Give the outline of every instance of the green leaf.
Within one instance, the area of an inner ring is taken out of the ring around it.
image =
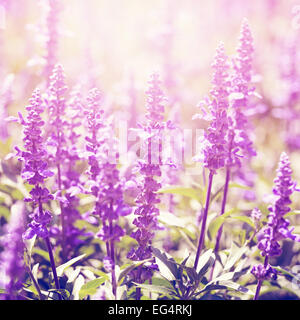
[[[215,254],[213,253],[213,249],[210,249],[205,252],[205,253],[201,255],[198,261],[197,267],[198,281],[201,281],[204,276],[209,268],[212,266],[215,260]]]
[[[234,213],[238,211],[238,209],[234,208],[219,216],[213,219],[210,223],[208,227],[208,230],[209,238],[212,239],[216,237],[218,231],[221,227],[227,218],[228,219],[233,219],[238,220],[244,222],[248,224],[253,228],[255,228],[255,225],[251,218],[247,216],[238,215],[234,215]]]
[[[95,275],[99,277],[105,277],[107,281],[108,279],[109,281],[109,275],[104,272],[93,267],[87,266],[83,266],[82,268],[90,271]]]
[[[234,219],[239,220],[248,224],[253,228],[255,228],[255,225],[251,218],[246,216],[230,216],[230,218]]]
[[[252,188],[248,186],[239,184],[238,183],[230,182],[229,184],[229,188],[237,188],[247,190],[251,190]]]
[[[35,286],[34,285],[30,285],[25,288],[23,288],[24,290],[32,293],[36,296],[38,297],[38,293]]]
[[[229,255],[227,259],[224,267],[224,271],[227,271],[231,269],[234,265],[242,256],[248,249],[247,247],[240,247],[236,246],[232,241],[232,245],[231,248],[229,252]]]
[[[162,211],[161,211],[158,219],[161,223],[166,224],[170,226],[178,227],[182,228],[183,226],[182,220],[177,217],[173,214],[168,212]]]
[[[36,239],[37,236],[35,235],[30,239],[24,239],[23,241],[27,250],[27,252],[29,256],[30,257],[31,257],[34,246]],[[49,259],[48,253],[47,256]]]
[[[221,281],[225,281],[232,280],[233,276],[234,276],[234,272],[229,272],[225,273],[219,276],[211,281],[212,283],[216,283]]]
[[[0,191],[4,192],[5,193],[10,194],[11,190],[11,188],[6,184],[0,183]]]
[[[38,273],[39,263],[38,263],[34,265],[32,269],[32,274],[35,280],[38,281],[37,274],[38,276]]]
[[[195,282],[198,281],[199,277],[197,273],[194,268],[183,265],[180,267],[185,270],[188,276],[191,281],[191,282]]]
[[[177,229],[180,234],[185,241],[186,239],[186,241],[190,247],[191,247],[194,252],[195,250],[196,252],[197,248],[193,242],[190,240],[196,240],[196,236],[195,233],[190,232],[188,229],[184,228],[180,228],[178,227]]]
[[[0,208],[0,216],[3,216],[7,221],[9,218],[10,214],[10,210],[6,207],[1,205]]]
[[[12,198],[16,200],[22,200],[24,199],[24,195],[23,194],[20,190],[16,189],[14,189],[11,193]]]
[[[75,268],[70,268],[65,272],[67,277],[68,278],[67,283],[73,283],[76,279],[80,273],[81,271],[81,267],[77,267],[74,269]]]
[[[153,277],[152,280],[151,284],[154,285],[165,287],[166,287],[172,290],[173,288],[172,283],[167,280],[163,278],[159,277]]]
[[[88,231],[92,231],[93,233],[97,233],[98,231],[98,227],[95,226],[86,221],[82,220],[76,220],[74,224],[74,226],[78,228],[79,229],[83,229]]]
[[[57,276],[60,277],[63,275],[64,270],[72,265],[83,258],[84,256],[85,258],[85,254],[84,254],[82,255],[81,255],[72,259],[65,263],[61,265],[56,268]]]
[[[170,281],[178,279],[179,273],[177,267],[177,265],[174,259],[170,257],[170,259],[167,255],[156,248],[153,248],[152,251],[156,259],[156,262],[159,268],[161,275],[165,278]]]
[[[190,241],[190,239],[195,240],[196,240],[196,236],[195,232],[190,231],[188,228],[180,227],[175,228],[185,237],[191,246],[192,247],[196,250],[197,249],[194,244]]]
[[[202,198],[201,194],[204,192],[200,189],[197,189],[185,187],[170,187],[172,188],[167,188],[161,189],[157,191],[158,193],[175,194],[187,197],[198,201],[201,203]]]
[[[50,262],[49,253],[46,251],[39,248],[33,247],[32,249],[32,253],[37,254],[41,256],[46,260]]]
[[[201,293],[207,291],[216,290],[218,289],[233,290],[246,294],[254,295],[254,293],[249,289],[239,284],[232,281],[226,280],[220,280],[216,281],[214,280],[210,282],[199,292]]]
[[[10,152],[11,152],[12,137],[10,137],[5,140],[0,140],[0,152],[2,155],[6,155]]]
[[[280,266],[273,266],[271,267],[275,269],[284,275],[288,276],[290,279],[294,279],[295,278],[299,279],[299,272],[298,274],[293,272],[292,270],[289,270]]]
[[[97,288],[103,284],[106,280],[106,278],[104,277],[99,277],[101,278],[97,278],[86,283],[82,286],[79,292],[79,299],[81,300],[87,296],[88,295],[92,295],[96,293],[97,292]]]
[[[283,216],[286,217],[297,215],[300,215],[300,210],[295,210],[293,211],[288,213]]]
[[[149,261],[149,258],[148,260],[140,261],[135,261],[132,263],[128,265],[124,268],[124,266],[123,265],[123,270],[121,266],[122,271],[119,275],[118,280],[119,284],[121,280],[129,273],[134,269],[139,266],[143,264],[147,261]]]
[[[75,300],[79,300],[79,294],[81,287],[85,284],[85,280],[83,276],[80,273],[79,275],[74,282],[72,293],[72,299]]]
[[[216,238],[215,237],[218,231],[222,225],[225,221],[225,219],[229,217],[232,213],[236,212],[237,209],[234,208],[226,212],[222,215],[220,215],[213,219],[210,223],[208,227],[208,231],[210,239]]]
[[[214,239],[216,236],[219,230],[225,221],[225,217],[221,216],[219,216],[217,217],[211,221],[208,227],[208,234],[210,239]]]
[[[150,292],[157,293],[168,296],[173,294],[173,290],[169,288],[168,287],[155,285],[141,284],[133,282],[137,287],[144,289]]]

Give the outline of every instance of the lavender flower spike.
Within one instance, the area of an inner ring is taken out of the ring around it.
[[[212,99],[207,101],[209,105],[210,111],[209,121],[211,119],[209,126],[205,131],[204,135],[201,142],[202,148],[200,157],[196,157],[195,160],[203,162],[205,168],[209,169],[209,180],[207,192],[206,203],[202,223],[199,241],[194,266],[196,270],[198,261],[203,247],[206,229],[206,222],[207,218],[213,179],[214,174],[216,174],[218,169],[223,168],[228,162],[228,135],[229,119],[227,113],[229,105],[228,99],[230,87],[229,76],[228,71],[229,67],[223,43],[220,43],[217,50],[212,66],[214,70],[211,93]]]
[[[286,153],[284,151],[281,155],[277,172],[277,176],[274,181],[273,193],[277,198],[274,204],[269,209],[270,213],[268,217],[268,222],[266,226],[262,231],[258,237],[258,247],[261,251],[261,255],[265,258],[264,265],[254,266],[251,272],[255,275],[258,280],[258,284],[255,299],[258,299],[260,288],[264,279],[277,278],[277,271],[271,267],[268,261],[270,257],[280,255],[281,253],[281,249],[279,241],[286,239],[289,239],[295,241],[300,242],[300,236],[292,234],[293,227],[289,228],[290,223],[284,216],[291,211],[289,205],[292,203],[290,197],[294,191],[298,191],[296,188],[296,184],[292,179],[292,172],[289,159]]]
[[[249,107],[249,97],[255,88],[250,88],[252,65],[253,41],[250,29],[247,21],[245,18],[242,23],[239,45],[237,49],[238,54],[233,61],[234,72],[231,78],[230,93],[229,100],[231,100],[231,106],[233,109],[233,117],[228,117],[227,145],[228,157],[226,160],[226,175],[223,196],[221,211],[220,216],[225,213],[228,191],[233,168],[235,167],[241,177],[245,180],[245,168],[242,168],[242,164],[240,160],[240,151],[242,152],[242,156],[248,160],[256,154],[249,136],[249,132],[250,130],[248,121],[244,111]],[[223,226],[222,225],[218,231],[215,248],[216,253],[219,249],[220,243],[223,230]],[[214,265],[211,270],[211,280],[214,272]]]
[[[233,103],[232,106],[234,111],[235,129],[235,133],[239,141],[238,145],[242,151],[243,155],[248,158],[255,156],[256,152],[253,147],[249,132],[250,132],[250,125],[246,116],[245,112],[249,106],[249,98],[253,93],[255,88],[251,86],[252,68],[252,55],[254,51],[253,44],[253,39],[249,25],[247,20],[245,18],[242,23],[240,38],[236,56],[233,60],[233,65],[234,71],[232,79],[232,86],[231,91],[233,99]]]
[[[87,115],[89,136],[86,137],[87,144],[86,149],[89,153],[88,162],[90,166],[89,174],[90,174],[91,193],[96,197],[96,202],[93,213],[101,218],[102,226],[97,236],[106,243],[106,256],[103,260],[105,269],[111,273],[112,277],[112,290],[115,297],[117,292],[117,282],[115,272],[115,243],[120,241],[121,237],[125,234],[124,230],[119,225],[119,217],[130,214],[131,208],[125,202],[123,198],[123,193],[125,181],[120,177],[118,168],[116,163],[111,159],[112,153],[117,153],[116,146],[116,140],[112,139],[113,135],[113,128],[103,116],[103,110],[100,109],[101,95],[97,88],[89,91],[88,102],[88,110],[84,113]]]
[[[25,136],[24,141],[25,152],[16,147],[17,153],[19,160],[24,162],[24,166],[21,175],[21,177],[34,187],[30,193],[30,197],[23,200],[26,202],[32,202],[36,208],[36,209],[30,217],[33,219],[24,235],[24,239],[29,239],[36,235],[44,238],[48,236],[47,224],[51,221],[51,214],[47,211],[41,210],[42,204],[54,198],[47,189],[43,187],[44,180],[53,175],[53,174],[48,168],[48,164],[46,160],[47,154],[43,141],[41,127],[45,124],[41,117],[41,114],[44,110],[42,101],[39,89],[36,89],[33,93],[30,103],[26,108],[28,115],[25,121],[20,113],[19,115],[24,129]]]
[[[128,254],[128,258],[135,261],[140,261],[152,258],[152,241],[155,235],[155,231],[159,229],[157,217],[159,213],[157,206],[160,200],[156,192],[161,188],[161,184],[156,179],[156,177],[161,177],[161,167],[162,163],[161,154],[161,145],[160,134],[165,125],[163,121],[164,117],[164,105],[163,107],[164,96],[160,86],[159,75],[155,73],[151,75],[149,82],[149,87],[147,91],[147,111],[145,124],[141,125],[140,132],[143,144],[141,149],[144,151],[144,158],[139,161],[137,167],[141,175],[141,179],[139,187],[140,191],[138,197],[136,198],[137,208],[134,213],[136,217],[132,223],[138,228],[131,235],[138,243],[138,247],[130,250]],[[140,265],[137,269],[133,270],[132,275],[135,281],[141,283],[152,277],[152,271],[158,268],[154,261],[147,265]],[[136,299],[140,298],[138,289]]]
[[[30,197],[23,200],[26,202],[31,202],[33,207],[33,211],[30,217],[32,220],[23,236],[26,239],[30,239],[35,235],[44,238],[48,249],[51,266],[53,272],[56,288],[59,289],[59,282],[57,277],[55,264],[47,226],[50,223],[52,216],[50,212],[43,209],[43,204],[54,199],[47,188],[43,186],[45,180],[54,174],[48,168],[48,164],[46,160],[47,154],[44,144],[44,140],[42,136],[42,128],[44,124],[41,115],[44,110],[42,101],[39,89],[36,89],[33,93],[30,103],[26,108],[28,115],[26,121],[19,112],[19,116],[24,129],[25,138],[24,139],[24,146],[27,151],[22,151],[16,147],[17,153],[19,160],[24,162],[24,165],[21,176],[25,180],[30,184],[34,186],[30,193]],[[60,294],[58,299],[61,299]]]
[[[19,282],[23,280],[24,272],[23,254],[24,246],[22,239],[22,234],[24,230],[24,221],[25,207],[24,203],[20,201],[15,204],[11,207],[11,213],[6,237],[4,243],[4,250],[1,254],[1,260],[2,262],[0,266],[1,270],[1,274],[0,278],[1,282],[1,288],[4,288],[6,292],[3,297],[6,300],[14,300],[18,299],[17,290],[20,289]]]
[[[63,167],[68,157],[68,152],[66,144],[65,129],[67,123],[64,118],[65,118],[66,108],[65,95],[66,89],[64,70],[61,64],[56,64],[50,78],[50,84],[48,89],[49,93],[48,109],[50,118],[48,130],[50,135],[47,141],[48,145],[54,147],[54,154],[49,157],[49,160],[53,162],[53,166],[57,168],[57,180],[58,194],[60,194],[63,188]],[[61,201],[60,201],[62,234],[62,245],[63,257],[66,256],[66,214]]]
[[[211,172],[215,174],[217,170],[224,167],[228,156],[226,139],[228,127],[228,119],[227,112],[229,105],[228,99],[230,84],[228,77],[228,71],[229,67],[228,62],[228,58],[225,53],[224,45],[221,41],[217,49],[214,61],[212,66],[215,71],[213,75],[211,92],[212,99],[209,106],[211,112],[212,120],[204,135],[205,143],[203,151],[204,153],[204,166],[210,170]]]

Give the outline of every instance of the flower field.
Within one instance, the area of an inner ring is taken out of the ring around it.
[[[297,184],[300,177],[300,1],[266,0],[191,0],[131,1],[117,0],[38,0],[9,1],[1,0],[0,6],[0,300],[300,300],[300,188]]]

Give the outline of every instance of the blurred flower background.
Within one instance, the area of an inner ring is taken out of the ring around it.
[[[258,147],[267,143],[269,132],[274,136],[284,124],[283,118],[288,117],[288,112],[282,112],[282,108],[288,105],[292,89],[290,84],[292,75],[294,77],[293,86],[298,82],[297,49],[297,42],[299,31],[297,1],[266,0],[262,1],[245,1],[225,0],[204,2],[200,1],[128,1],[57,1],[56,8],[57,14],[52,30],[47,27],[49,12],[49,1],[29,1],[25,0],[21,3],[16,1],[2,1],[4,22],[1,30],[1,55],[2,99],[9,100],[8,114],[14,116],[31,94],[34,88],[45,82],[45,73],[49,44],[49,32],[56,32],[53,60],[62,64],[67,75],[67,82],[70,88],[78,83],[83,83],[88,87],[96,86],[105,93],[106,104],[113,107],[116,111],[123,111],[130,103],[130,92],[133,90],[138,110],[143,112],[145,84],[150,73],[155,70],[161,74],[166,85],[169,110],[174,101],[180,101],[180,114],[182,124],[188,128],[192,126],[190,119],[199,100],[208,92],[211,74],[211,66],[215,49],[220,41],[224,42],[227,55],[234,55],[241,23],[245,16],[248,20],[253,34],[255,46],[254,65],[256,91],[263,97],[256,104],[256,138]],[[262,149],[258,157],[275,156],[262,153],[276,151],[277,147],[270,150]],[[270,121],[267,126],[261,126],[262,121]]]

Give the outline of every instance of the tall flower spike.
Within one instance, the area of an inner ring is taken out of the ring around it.
[[[1,287],[5,289],[4,300],[14,300],[18,299],[16,291],[20,289],[19,284],[23,279],[24,273],[24,265],[23,260],[24,252],[24,245],[22,239],[22,234],[24,230],[24,225],[25,205],[21,202],[16,202],[11,208],[11,213],[9,221],[8,228],[4,243],[4,250],[1,254],[1,264],[0,266],[2,275],[0,277]]]
[[[228,99],[229,95],[230,85],[228,70],[229,69],[228,58],[226,55],[223,43],[221,42],[217,49],[214,61],[212,65],[214,72],[212,80],[212,88],[210,92],[212,99],[206,101],[209,105],[210,111],[210,115],[205,118],[210,120],[209,126],[205,131],[201,141],[202,148],[200,156],[195,157],[196,161],[202,161],[205,168],[209,169],[209,178],[206,201],[200,234],[194,266],[197,270],[198,261],[204,244],[206,229],[206,223],[210,201],[210,197],[212,188],[213,178],[218,169],[225,167],[228,163],[230,154],[229,149],[228,132],[229,124],[228,111],[229,103]]]
[[[225,53],[224,44],[221,42],[218,46],[212,67],[214,71],[212,82],[212,88],[210,92],[212,97],[212,99],[209,104],[211,115],[211,122],[204,134],[203,155],[204,166],[210,170],[211,172],[215,174],[217,170],[225,166],[228,155],[227,148],[227,143],[226,139],[228,127],[228,119],[227,112],[229,104],[228,100],[230,83],[228,79],[228,71],[229,67],[228,62],[228,58]]]
[[[162,163],[161,154],[161,131],[165,126],[163,121],[164,117],[164,109],[163,102],[165,98],[160,87],[159,75],[155,73],[151,75],[149,82],[149,87],[146,92],[147,96],[147,101],[146,105],[147,111],[145,124],[140,126],[140,132],[142,140],[142,149],[145,150],[144,158],[139,160],[137,167],[141,175],[141,180],[139,186],[139,194],[136,199],[137,207],[134,213],[136,217],[132,223],[138,228],[131,235],[138,243],[138,247],[130,250],[128,254],[128,258],[135,261],[139,261],[152,258],[152,241],[155,235],[155,231],[159,229],[157,217],[159,213],[157,206],[160,200],[156,192],[161,188],[161,184],[156,181],[156,177],[161,177],[161,167]],[[157,268],[154,260],[148,265],[142,265],[132,272],[133,279],[141,283],[152,277],[152,271]],[[137,290],[137,299],[140,298]],[[155,153],[153,147],[155,147]]]
[[[64,118],[66,111],[66,106],[65,95],[67,88],[65,81],[65,77],[64,70],[61,64],[56,64],[52,71],[50,78],[50,83],[48,88],[47,99],[46,103],[48,111],[49,121],[47,129],[48,139],[48,144],[56,147],[56,153],[53,157],[55,162],[60,163],[62,160],[61,156],[63,151],[62,149],[65,141],[64,132],[65,123]]]
[[[23,235],[24,239],[31,239],[35,234],[39,237],[44,238],[48,249],[50,261],[56,288],[59,289],[60,287],[56,271],[55,262],[49,237],[49,233],[47,225],[51,222],[52,216],[50,212],[43,209],[43,204],[55,199],[44,185],[45,180],[53,175],[52,171],[48,170],[48,165],[47,161],[48,155],[45,148],[41,129],[44,125],[41,115],[44,110],[39,88],[33,92],[32,98],[30,100],[30,105],[26,107],[28,114],[26,121],[20,112],[19,114],[20,119],[24,129],[25,136],[24,141],[24,146],[27,151],[22,151],[16,147],[17,153],[19,160],[24,162],[24,165],[21,176],[25,180],[30,184],[34,186],[30,193],[30,197],[23,200],[26,202],[31,202],[33,207],[33,213],[29,216],[32,220],[27,229]],[[60,294],[58,299],[61,299]]]
[[[253,148],[252,143],[249,137],[249,124],[244,112],[249,105],[249,95],[252,94],[253,88],[249,88],[251,79],[252,65],[253,40],[247,20],[245,18],[242,24],[240,40],[237,50],[237,55],[233,61],[234,65],[234,72],[230,82],[229,92],[231,93],[229,97],[233,111],[233,116],[228,117],[228,127],[226,140],[227,144],[226,174],[221,210],[221,216],[225,213],[228,192],[233,166],[235,170],[244,181],[247,176],[249,181],[249,176],[245,174],[246,170],[241,168],[243,164],[240,159],[241,155],[238,153],[241,151],[243,156],[248,159],[256,154]],[[215,248],[216,253],[219,249],[223,227],[222,225],[218,231]],[[214,265],[211,270],[211,278],[212,280],[214,269]],[[249,185],[252,182],[247,181]]]
[[[147,97],[147,101],[146,106],[147,112],[146,117],[149,121],[150,123],[149,124],[155,128],[157,127],[164,118],[164,107],[163,103],[165,99],[163,92],[160,87],[161,83],[158,73],[153,73],[150,77],[148,90],[146,91]]]
[[[61,209],[64,217],[64,255],[65,259],[69,259],[76,247],[84,242],[80,237],[90,235],[83,229],[78,229],[75,225],[75,223],[81,216],[78,210],[79,203],[79,199],[76,194],[81,191],[82,187],[80,176],[80,171],[78,170],[77,163],[81,158],[78,148],[78,143],[81,136],[78,129],[82,123],[83,102],[78,88],[75,88],[71,94],[71,98],[68,102],[66,110],[66,119],[64,122],[64,131],[67,133],[63,135],[66,143],[63,144],[64,156],[64,160],[61,164],[60,172],[61,174],[61,185],[65,195],[59,195]],[[57,234],[57,228],[50,229]]]
[[[281,155],[277,171],[277,175],[274,181],[273,193],[277,198],[274,204],[269,207],[270,215],[269,213],[267,226],[263,228],[263,229],[258,237],[258,247],[261,251],[261,255],[265,258],[263,265],[254,266],[251,272],[255,275],[258,280],[256,294],[254,299],[258,298],[260,290],[263,280],[277,277],[277,272],[269,263],[269,258],[273,256],[281,255],[281,249],[279,241],[286,239],[289,239],[295,241],[300,242],[300,236],[292,233],[294,228],[289,228],[290,222],[284,217],[290,210],[289,205],[292,203],[290,197],[296,189],[296,184],[292,179],[292,172],[289,159],[286,153],[284,151]]]
[[[42,186],[45,180],[54,174],[48,168],[47,155],[42,136],[42,129],[44,122],[41,117],[44,110],[42,101],[39,89],[36,89],[33,93],[30,103],[26,108],[28,115],[26,121],[19,112],[19,114],[24,130],[24,146],[27,151],[22,151],[16,147],[17,153],[19,160],[24,162],[24,166],[22,170],[21,177],[34,187],[30,193],[30,197],[25,199],[26,202],[31,202],[39,208],[31,216],[33,220],[29,225],[29,227],[24,235],[26,239],[32,238],[35,234],[44,238],[48,236],[47,224],[51,221],[51,215],[48,211],[42,212],[39,207],[43,204],[43,203],[53,199],[53,197],[48,190]]]
[[[300,241],[300,236],[292,234],[293,228],[288,229],[289,221],[284,217],[290,210],[289,205],[292,203],[290,197],[296,189],[296,183],[291,179],[292,172],[289,159],[286,153],[284,151],[281,155],[277,172],[277,176],[274,181],[273,193],[277,198],[274,205],[269,208],[270,213],[268,217],[268,226],[264,229],[259,242],[258,247],[262,252],[262,256],[272,256],[281,254],[280,246],[278,242],[279,241],[287,238],[296,241]]]
[[[99,151],[100,145],[98,138],[100,131],[104,126],[103,116],[104,110],[100,108],[102,100],[102,95],[98,89],[91,89],[88,96],[87,100],[87,104],[88,108],[85,112],[87,124],[87,129],[90,135],[85,137],[86,142],[86,149],[89,154],[88,159],[90,180],[94,184],[97,178],[100,173],[100,167],[99,163],[97,159],[97,155]],[[97,184],[95,184],[93,194],[94,192],[96,197],[98,190]]]
[[[116,163],[111,161],[111,153],[116,152],[116,140],[111,138],[113,135],[113,126],[103,116],[103,110],[100,109],[101,97],[100,93],[96,88],[90,91],[88,98],[88,109],[86,112],[88,123],[88,130],[90,135],[86,137],[87,145],[87,150],[89,154],[88,160],[90,167],[90,177],[92,181],[91,193],[96,197],[96,202],[93,213],[101,219],[102,225],[97,237],[106,243],[107,253],[106,257],[102,260],[107,271],[111,272],[112,280],[113,293],[116,297],[117,285],[115,271],[115,243],[120,241],[121,237],[125,234],[124,230],[119,225],[119,217],[127,215],[131,212],[131,208],[126,204],[123,198],[123,191],[125,182],[120,178]]]
[[[252,55],[254,51],[253,44],[253,39],[249,25],[247,20],[245,18],[242,23],[237,54],[233,60],[233,65],[234,71],[232,79],[231,96],[233,101],[232,104],[234,115],[235,124],[234,126],[237,144],[241,150],[244,157],[249,158],[256,155],[250,136],[250,125],[245,113],[245,112],[249,106],[249,99],[255,88],[251,86],[252,68]]]
[[[64,69],[61,64],[56,64],[52,72],[50,79],[50,84],[48,88],[48,102],[47,100],[48,108],[49,120],[47,129],[49,137],[48,136],[47,142],[49,149],[52,153],[48,159],[52,166],[56,168],[57,172],[56,178],[57,184],[57,198],[59,202],[61,210],[61,223],[62,229],[61,233],[62,237],[61,242],[63,250],[63,256],[66,256],[66,221],[64,209],[61,192],[62,192],[64,175],[64,165],[68,158],[68,148],[66,144],[66,139],[65,132],[67,125],[67,121],[65,120],[66,110],[66,106],[65,95],[67,88],[65,81]]]

